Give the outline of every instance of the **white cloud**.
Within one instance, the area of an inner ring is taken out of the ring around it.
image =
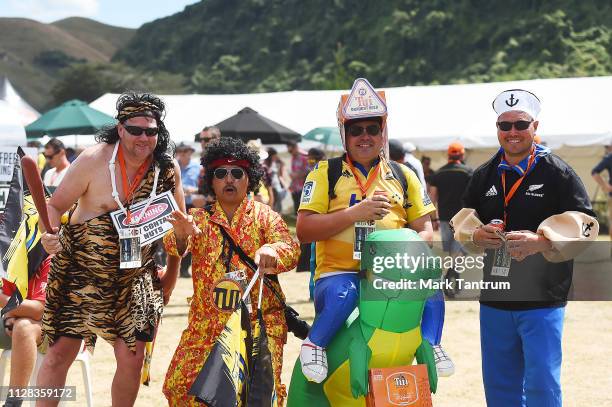
[[[99,9],[99,0],[9,0],[10,7],[15,14],[43,22],[50,22],[69,17],[77,16],[82,17],[87,17],[91,18],[97,16]]]

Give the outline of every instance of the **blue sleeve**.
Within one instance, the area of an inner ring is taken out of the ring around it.
[[[612,177],[612,154],[607,154],[592,170],[592,174],[598,174],[607,169],[610,173]]]

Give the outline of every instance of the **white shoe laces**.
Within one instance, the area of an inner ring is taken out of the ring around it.
[[[309,366],[311,365],[322,366],[327,370],[327,362],[325,353],[323,348],[314,344],[306,343],[302,343],[302,349],[305,347],[311,350],[310,355],[310,359],[307,363],[303,363],[303,366]]]
[[[440,345],[434,345],[433,347],[435,363],[437,364],[441,362],[451,361],[449,357]]]

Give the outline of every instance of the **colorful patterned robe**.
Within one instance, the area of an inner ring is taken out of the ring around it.
[[[276,273],[288,271],[295,267],[299,254],[299,246],[292,238],[282,217],[266,205],[246,198],[237,209],[230,224],[218,201],[210,214],[202,208],[195,208],[189,211],[202,233],[189,240],[188,248],[192,253],[192,273],[194,293],[191,303],[187,327],[183,333],[167,372],[163,389],[170,406],[200,406],[193,397],[187,395],[189,389],[199,372],[237,302],[236,284],[226,278],[227,264],[222,255],[227,254],[228,245],[224,241],[218,225],[224,226],[236,243],[252,258],[261,246],[267,245],[275,249],[279,257]],[[270,290],[264,286],[262,307],[268,336],[279,401],[281,406],[287,392],[280,379],[282,367],[283,346],[286,342],[287,328],[282,305]],[[239,261],[238,255],[234,253],[231,259],[230,271],[245,270],[249,280],[254,273]],[[174,235],[171,230],[164,240],[168,253],[178,255]],[[255,323],[259,286],[257,282],[250,294],[253,311],[250,319]],[[278,292],[282,294],[281,288],[276,282],[272,282]]]

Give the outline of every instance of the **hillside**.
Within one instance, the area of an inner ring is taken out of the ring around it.
[[[126,45],[132,37],[136,30],[127,28],[113,26],[105,24],[85,18],[75,17],[59,20],[50,24],[56,26],[76,38],[87,44],[92,48],[98,50],[110,59],[118,49]]]
[[[128,45],[117,53],[113,60],[141,66],[151,71],[163,70],[186,76],[190,90],[198,92],[245,92],[294,89],[318,89],[348,87],[356,75],[366,75],[375,86],[469,82],[501,80],[601,75],[612,74],[612,3],[605,1],[560,0],[553,2],[541,0],[493,1],[457,0],[390,0],[382,2],[270,0],[208,0],[187,7],[183,12],[142,26]]]
[[[52,24],[44,24],[29,19],[13,18],[0,18],[0,73],[7,76],[25,99],[38,109],[49,108],[50,100],[49,93],[58,79],[60,70],[74,62],[108,62],[119,44],[127,42],[134,31],[105,25],[94,21],[80,18],[63,20]]]

